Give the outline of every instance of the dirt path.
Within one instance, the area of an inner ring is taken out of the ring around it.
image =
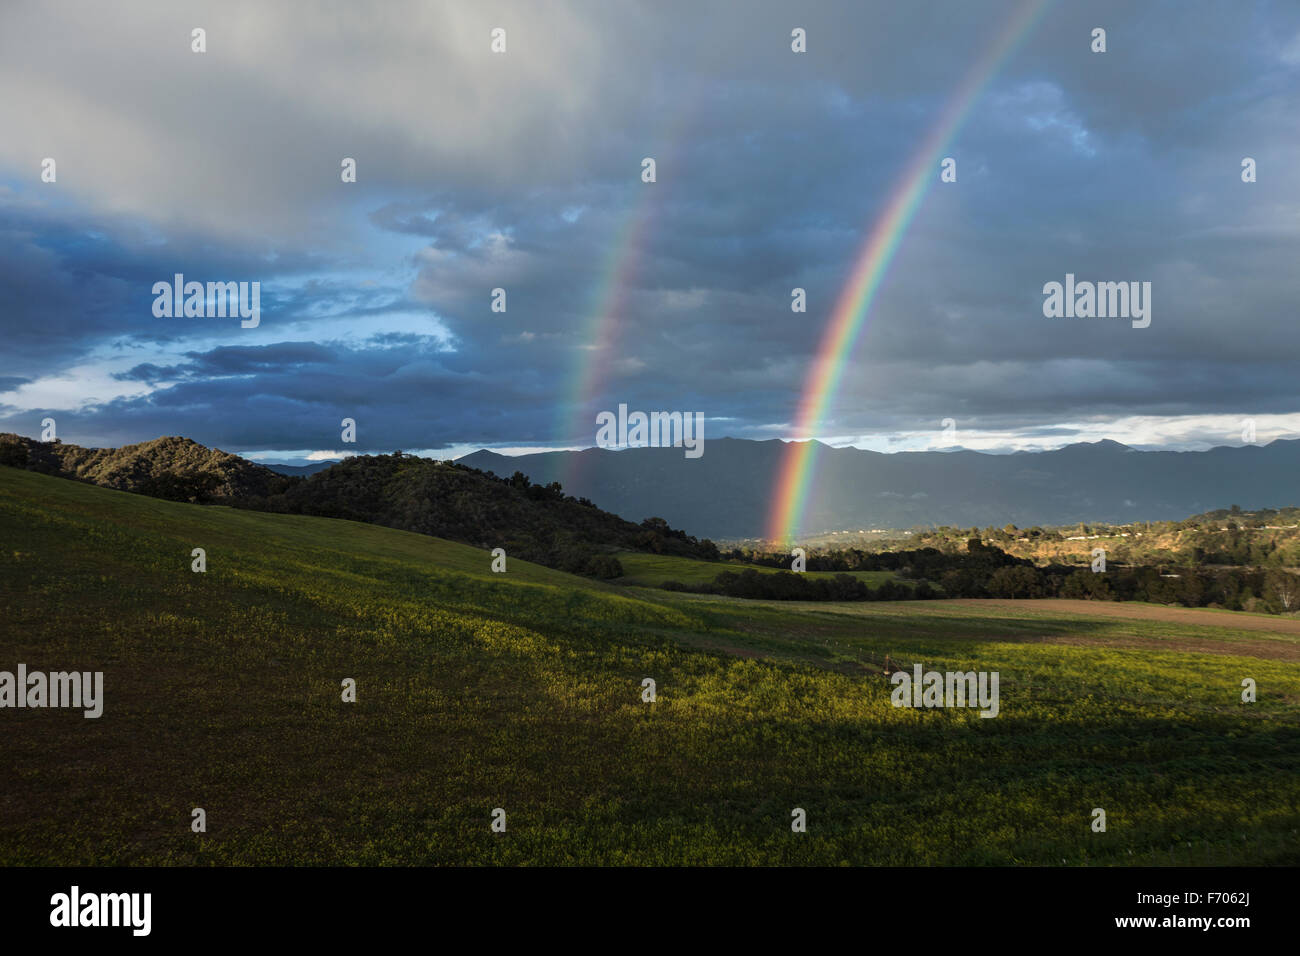
[[[1094,617],[1147,620],[1225,628],[1237,631],[1265,631],[1274,633],[1300,635],[1300,618],[1276,616],[1260,616],[1242,613],[1171,606],[1154,606],[1117,602],[1059,599],[1012,600],[1008,599],[955,599],[932,602],[936,605],[946,604],[989,608],[1068,612]]]

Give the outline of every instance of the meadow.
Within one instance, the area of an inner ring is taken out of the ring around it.
[[[1292,618],[1135,608],[1135,616],[1091,615],[1075,602],[751,602],[592,581],[512,559],[494,575],[488,551],[356,522],[167,502],[0,466],[0,668],[104,671],[104,716],[92,721],[76,710],[0,709],[0,864],[419,864],[1216,865],[1300,863],[1300,643]],[[975,710],[892,707],[885,658],[897,667],[1000,672],[1000,716],[983,720]],[[666,566],[619,555],[632,580],[652,581]],[[807,833],[791,832],[791,809],[807,811]],[[1241,702],[1242,679],[1257,681],[1258,702]],[[206,549],[207,572],[191,571],[192,548]],[[1093,808],[1106,809],[1107,832],[1091,831]],[[194,807],[206,810],[207,832],[191,832]],[[356,703],[341,700],[343,679],[356,680]],[[506,832],[490,829],[494,808],[506,810]],[[641,699],[645,677],[656,681],[656,702]]]
[[[615,583],[659,588],[665,582],[673,581],[688,585],[697,585],[712,582],[717,575],[724,571],[738,573],[751,568],[760,573],[776,573],[790,568],[776,568],[735,561],[710,561],[680,556],[625,551],[615,554],[624,570],[623,577],[615,579]],[[864,582],[870,587],[877,587],[886,580],[894,580],[898,577],[891,571],[838,572]],[[831,579],[837,576],[837,572],[807,572],[809,577]]]

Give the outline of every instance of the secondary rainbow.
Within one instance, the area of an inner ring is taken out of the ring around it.
[[[671,189],[669,183],[648,184],[640,181],[641,166],[637,163],[635,188],[641,190],[639,197],[631,204],[608,248],[592,298],[592,306],[579,333],[575,367],[567,400],[560,405],[559,438],[563,444],[587,434],[594,440],[596,425],[591,406],[604,388],[612,368],[621,325],[629,295],[634,291],[639,267],[646,262],[646,248]],[[693,121],[694,110],[675,113],[660,134],[649,138],[650,142],[660,143],[658,170],[671,169]],[[569,455],[560,482],[567,487],[576,476],[582,456]]]
[[[939,163],[984,88],[1049,5],[1049,0],[1028,0],[1019,6],[995,41],[968,72],[939,119],[907,165],[893,191],[888,204],[872,228],[837,299],[808,376],[796,413],[796,437],[811,438],[836,392],[845,367],[888,268],[931,183],[939,177]],[[768,524],[768,539],[778,543],[790,543],[800,525],[810,489],[817,444],[808,440],[793,440],[786,445],[779,468]]]
[[[642,259],[642,246],[650,231],[653,209],[650,197],[653,186],[649,187],[626,218],[610,246],[593,299],[595,304],[580,335],[571,391],[560,424],[560,438],[567,443],[587,429],[595,436],[595,420],[589,413],[589,407],[601,389],[610,366],[627,297],[635,280],[637,265]],[[576,478],[581,456],[568,455],[561,477],[561,484],[568,488]]]
[[[609,246],[593,299],[594,305],[579,336],[580,343],[569,401],[565,404],[560,438],[567,441],[586,430],[595,431],[594,420],[588,420],[586,407],[602,386],[602,375],[609,367],[608,358],[616,341],[620,317],[635,279],[637,266],[643,258],[642,249],[653,215],[650,197],[652,187],[648,187],[642,197],[625,217],[620,229]]]

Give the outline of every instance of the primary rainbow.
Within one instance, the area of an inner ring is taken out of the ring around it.
[[[1012,16],[996,41],[971,68],[943,113],[905,169],[884,212],[873,227],[838,298],[805,384],[796,415],[796,436],[811,437],[837,389],[846,364],[891,261],[930,184],[939,176],[938,164],[985,86],[1043,12],[1051,0],[1025,0]],[[787,443],[777,477],[776,488],[768,523],[768,537],[772,542],[789,543],[800,525],[810,489],[817,442],[796,440]]]

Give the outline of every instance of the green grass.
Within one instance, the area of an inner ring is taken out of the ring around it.
[[[1293,635],[1159,622],[933,602],[778,605],[600,584],[511,560],[506,575],[490,573],[487,552],[422,536],[349,522],[173,504],[0,467],[0,668],[104,670],[106,705],[99,721],[69,710],[0,710],[0,864],[1156,864],[1294,864],[1300,862],[1300,673]],[[893,708],[879,665],[886,654],[901,665],[1000,671],[1001,716],[988,721],[972,711]],[[1258,680],[1259,703],[1239,702],[1241,678]],[[807,809],[809,832],[790,832],[791,808]],[[358,703],[340,702],[340,680],[357,679]],[[207,810],[208,833],[190,832],[191,808]],[[193,547],[207,549],[208,573],[189,571]],[[1090,832],[1092,808],[1107,809],[1108,833]],[[657,680],[658,702],[641,702],[641,678]],[[507,833],[490,832],[494,807],[507,810]]]
[[[740,572],[750,568],[763,573],[775,573],[789,568],[773,568],[745,563],[728,561],[713,562],[684,557],[633,552],[620,552],[616,555],[624,570],[624,577],[615,579],[615,583],[638,586],[658,587],[667,581],[676,581],[683,584],[694,585],[711,582],[721,571]],[[845,573],[874,587],[888,580],[896,580],[896,574],[886,571],[854,571]],[[836,572],[806,572],[809,577],[834,578]]]

